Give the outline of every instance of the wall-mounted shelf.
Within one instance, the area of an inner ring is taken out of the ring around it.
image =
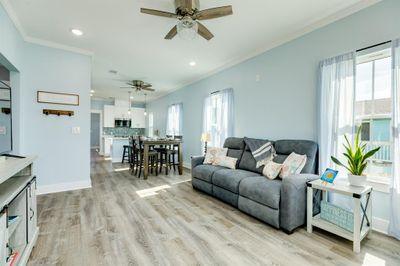
[[[59,110],[43,109],[43,114],[48,115],[66,116],[70,116],[70,117],[74,115],[74,111]]]

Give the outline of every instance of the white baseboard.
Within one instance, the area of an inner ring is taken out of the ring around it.
[[[373,230],[384,234],[388,234],[389,221],[376,217],[372,217],[372,228]]]
[[[89,180],[73,182],[56,184],[50,185],[38,186],[37,193],[38,195],[54,193],[67,191],[83,189],[91,188],[92,186],[90,178]]]
[[[191,169],[191,163],[183,162],[183,166],[184,168]]]

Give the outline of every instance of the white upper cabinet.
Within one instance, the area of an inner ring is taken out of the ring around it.
[[[114,122],[115,116],[114,111],[115,113],[115,107],[111,105],[104,105],[103,120],[103,127],[109,127],[113,128],[115,125],[115,120]]]
[[[114,117],[116,119],[129,119],[130,117],[129,112],[129,108],[127,107],[115,106]]]
[[[134,128],[145,128],[145,109],[143,108],[132,108],[132,123],[131,127]]]

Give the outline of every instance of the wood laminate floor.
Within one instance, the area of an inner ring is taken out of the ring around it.
[[[316,230],[314,234],[308,234],[303,227],[290,236],[261,222],[222,202],[192,189],[188,172],[181,176],[172,174],[168,176],[150,176],[148,180],[140,180],[130,174],[122,164],[112,164],[93,153],[91,168],[92,189],[88,189],[38,196],[38,220],[40,228],[40,234],[28,265],[151,265],[374,265],[400,265],[400,242],[392,238],[373,232],[363,242],[360,254],[353,254],[351,242],[321,231]]]

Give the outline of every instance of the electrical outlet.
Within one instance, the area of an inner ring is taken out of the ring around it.
[[[72,127],[72,134],[80,134],[80,127]]]

